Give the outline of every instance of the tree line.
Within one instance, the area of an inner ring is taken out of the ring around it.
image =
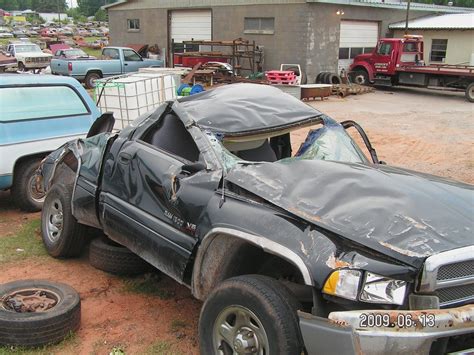
[[[22,10],[30,9],[39,12],[65,12],[68,8],[68,4],[70,4],[70,0],[0,0],[0,8],[7,11]],[[69,11],[73,11],[73,15],[89,17],[87,16],[93,16],[97,13],[101,6],[118,1],[116,0],[77,0],[78,7],[69,9]]]

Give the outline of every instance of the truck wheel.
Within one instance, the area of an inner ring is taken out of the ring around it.
[[[22,72],[26,72],[27,70],[24,64],[25,63],[19,62],[18,63],[18,70]]]
[[[466,99],[470,102],[474,102],[474,82],[473,82],[469,84],[466,89],[465,94]]]
[[[101,78],[101,76],[99,73],[95,72],[91,72],[87,74],[84,81],[85,81],[86,88],[90,89],[94,89],[96,85],[95,82],[97,80]]]
[[[369,84],[369,80],[368,73],[364,70],[355,70],[352,75],[352,79],[355,84],[363,85],[367,85]]]
[[[200,348],[202,354],[242,354],[246,353],[259,354],[301,354],[303,347],[296,311],[298,306],[296,300],[284,286],[277,281],[268,277],[257,275],[246,275],[228,279],[217,286],[211,293],[204,304],[200,315],[199,326]]]
[[[79,256],[85,244],[85,235],[88,227],[78,223],[72,214],[71,204],[72,196],[72,186],[68,187],[62,184],[54,184],[47,194],[42,211],[41,222],[42,239],[47,252],[52,256],[58,258]]]
[[[14,173],[14,180],[11,192],[15,200],[18,207],[22,210],[28,212],[40,211],[44,201],[44,194],[36,189],[35,172],[39,165],[41,160],[39,159],[32,159],[19,163],[19,164]]]
[[[102,236],[92,241],[90,246],[89,255],[90,264],[97,269],[110,273],[118,275],[136,275],[144,273],[150,269],[150,265],[127,248],[115,242],[104,236]]]
[[[79,294],[69,285],[41,280],[21,280],[7,283],[0,285],[0,345],[36,347],[56,343],[64,339],[71,331],[75,331],[79,328],[81,315],[81,306]]]

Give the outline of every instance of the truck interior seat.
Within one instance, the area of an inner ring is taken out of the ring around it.
[[[243,150],[236,152],[236,155],[241,158],[248,161],[256,161],[275,162],[277,159],[275,152],[270,145],[268,139],[265,139],[262,145],[258,147],[251,149]]]

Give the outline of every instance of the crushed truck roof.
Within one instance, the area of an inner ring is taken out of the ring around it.
[[[220,87],[198,94],[178,99],[173,108],[180,116],[187,125],[194,122],[202,128],[228,136],[237,135],[245,135],[257,132],[279,130],[286,127],[296,126],[319,120],[324,115],[319,111],[315,109],[277,88],[266,85],[240,83]]]

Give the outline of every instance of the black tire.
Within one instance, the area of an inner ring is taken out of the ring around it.
[[[357,70],[352,73],[352,77],[351,79],[353,83],[361,85],[369,85],[369,78],[368,73],[364,70]]]
[[[18,62],[18,70],[22,72],[28,71],[27,70],[23,62]]]
[[[41,222],[41,228],[43,243],[49,255],[58,258],[79,256],[81,254],[85,244],[85,236],[88,229],[85,225],[79,224],[72,214],[71,204],[72,194],[72,186],[67,186],[58,183],[53,185],[47,194],[42,211]]]
[[[94,89],[96,85],[95,86],[95,81],[101,78],[101,75],[97,72],[88,72],[84,80],[87,89]]]
[[[117,275],[136,275],[144,273],[150,270],[150,265],[127,248],[115,242],[104,236],[93,240],[90,245],[89,254],[89,261],[92,266],[100,270]]]
[[[296,310],[299,308],[298,303],[285,286],[275,280],[265,276],[255,275],[246,275],[228,279],[217,286],[211,293],[202,307],[199,324],[200,349],[202,354],[217,354],[219,345],[231,351],[235,343],[231,340],[240,336],[238,330],[252,329],[259,340],[259,347],[266,342],[262,338],[261,334],[266,333],[267,347],[265,354],[301,354],[303,347]],[[223,319],[230,330],[229,334],[230,341],[214,342],[213,336],[218,332],[215,328]],[[233,317],[232,312],[237,308],[236,313],[250,311],[251,326],[237,326],[238,316]],[[261,349],[256,349],[256,353],[260,353]],[[229,317],[226,312],[230,312]],[[263,327],[264,332],[260,332]]]
[[[466,99],[470,102],[474,102],[474,82],[473,82],[469,84],[466,89],[465,94]]]
[[[41,210],[44,200],[44,194],[36,190],[35,177],[35,173],[41,161],[41,158],[35,158],[18,163],[19,165],[15,168],[13,185],[11,189],[11,192],[18,207],[22,210],[28,212],[35,212]]]
[[[322,82],[325,84],[330,84],[330,76],[333,75],[329,72],[326,72],[322,77]]]
[[[332,73],[329,74],[328,80],[329,84],[341,84],[342,82],[342,81],[339,75]]]
[[[315,83],[319,84],[317,83],[321,83],[321,79],[322,73],[321,71],[316,77],[315,82]]]
[[[40,280],[21,280],[7,283],[0,285],[0,345],[35,347],[58,343],[71,333],[75,331],[79,328],[81,316],[81,306],[79,294],[71,287],[67,285],[59,283]],[[53,307],[45,311],[39,312],[16,312],[8,301],[8,295],[24,290],[29,290],[22,294],[31,294],[32,289],[37,289],[49,292],[48,295],[52,295],[58,301]]]

